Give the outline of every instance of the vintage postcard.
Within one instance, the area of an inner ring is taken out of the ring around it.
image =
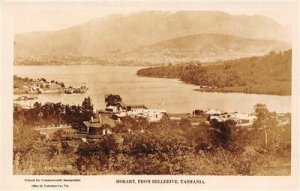
[[[3,156],[1,161],[2,181],[2,190],[133,190],[192,190],[221,189],[294,190],[299,188],[299,1],[176,1],[172,2],[164,1],[13,1],[3,1],[2,46],[2,88],[1,143]]]

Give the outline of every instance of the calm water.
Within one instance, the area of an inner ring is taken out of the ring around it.
[[[210,108],[220,109],[226,111],[252,112],[254,104],[261,103],[265,103],[270,111],[283,112],[290,112],[291,108],[291,96],[254,95],[237,93],[208,93],[193,91],[198,86],[186,84],[176,79],[168,79],[141,77],[136,76],[135,73],[140,67],[103,66],[97,66],[93,65],[87,66],[79,66],[76,65],[72,66],[14,66],[14,74],[22,77],[39,78],[45,77],[48,81],[53,80],[64,82],[66,86],[70,86],[77,87],[83,85],[88,86],[89,90],[84,94],[46,94],[38,95],[38,101],[43,103],[48,102],[59,102],[71,104],[80,104],[85,97],[89,96],[93,99],[94,106],[98,109],[104,108],[104,94],[120,94],[124,103],[131,104],[144,104],[150,108],[165,108],[169,112],[191,112],[195,109],[202,109],[206,110]],[[34,102],[26,102],[27,106]]]

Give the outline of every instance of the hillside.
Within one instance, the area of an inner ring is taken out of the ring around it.
[[[191,61],[199,61],[204,62],[222,60],[226,60],[244,57],[264,55],[272,51],[288,50],[288,45],[280,41],[268,40],[260,40],[240,37],[229,35],[213,33],[203,33],[201,34],[189,35],[187,36],[161,41],[152,45],[142,47],[129,51],[115,53],[115,58],[121,57],[122,58],[127,58],[127,60],[137,60],[144,62],[161,64],[168,63],[175,63]]]
[[[288,51],[276,53],[272,52],[267,55],[259,57],[250,57],[221,62],[216,62],[204,65],[200,63],[184,63],[177,65],[172,65],[157,67],[145,68],[138,71],[137,75],[141,76],[156,77],[178,78],[185,82],[203,86],[213,87],[213,89],[202,89],[201,91],[232,92],[254,93],[259,94],[286,95],[291,95],[291,69],[292,51],[288,49]]]
[[[116,61],[131,60],[125,56],[118,58],[115,56],[124,51],[132,51],[141,47],[155,45],[159,45],[160,41],[165,41],[191,35],[205,33],[219,33],[253,39],[276,40],[289,42],[289,34],[285,28],[270,18],[262,16],[241,16],[231,15],[225,12],[209,11],[181,11],[173,13],[169,12],[148,11],[144,12],[133,13],[126,15],[113,15],[98,19],[62,30],[56,31],[34,32],[30,33],[16,34],[14,42],[15,58],[24,58],[41,59],[57,57],[59,58],[76,56],[81,57],[93,57],[102,60],[108,60],[113,59]]]

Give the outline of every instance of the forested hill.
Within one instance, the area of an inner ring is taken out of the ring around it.
[[[221,62],[216,62],[208,64],[194,63],[184,63],[176,65],[171,65],[158,67],[154,67],[142,69],[137,72],[137,75],[142,76],[154,77],[177,78],[185,82],[203,86],[207,86],[214,87],[214,89],[208,91],[227,92],[237,92],[261,94],[284,95],[291,95],[291,67],[292,51],[288,49],[287,51],[275,53],[276,52],[271,52],[267,55],[259,57],[250,57]]]

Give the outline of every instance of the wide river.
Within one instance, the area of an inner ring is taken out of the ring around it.
[[[86,66],[74,65],[69,66],[14,66],[14,74],[22,77],[37,78],[45,78],[48,80],[62,81],[67,86],[79,87],[85,85],[90,89],[84,94],[44,94],[38,95],[38,101],[43,103],[48,102],[60,102],[68,104],[81,104],[85,97],[90,96],[96,109],[101,109],[105,108],[104,97],[107,94],[119,94],[122,98],[124,103],[129,104],[143,104],[150,108],[167,109],[168,112],[177,113],[190,113],[195,109],[199,109],[206,110],[211,108],[218,109],[229,112],[234,111],[252,113],[254,104],[261,103],[265,103],[270,111],[283,112],[291,112],[291,96],[255,95],[257,94],[199,92],[193,90],[197,88],[197,86],[184,83],[176,79],[151,78],[147,77],[139,77],[135,74],[140,67],[104,66],[90,65]],[[21,104],[32,105],[36,100]]]

